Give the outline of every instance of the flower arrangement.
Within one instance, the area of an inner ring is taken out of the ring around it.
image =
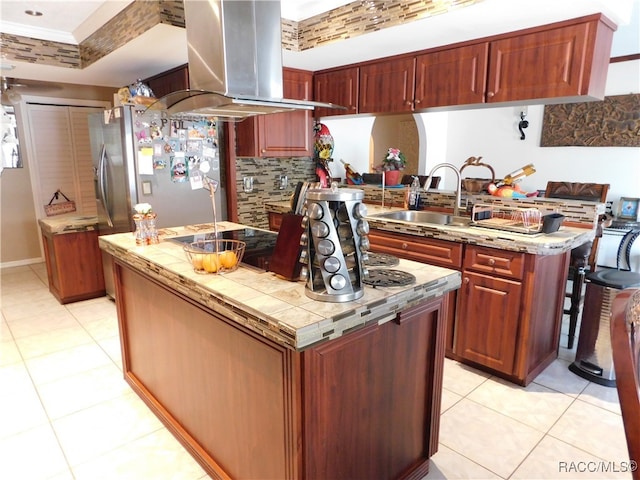
[[[152,208],[150,204],[148,203],[139,203],[134,206],[134,209],[137,214],[146,215],[152,213]]]
[[[406,157],[399,149],[395,148],[389,148],[385,157],[380,165],[375,170],[381,171],[385,171],[404,170],[406,163]]]

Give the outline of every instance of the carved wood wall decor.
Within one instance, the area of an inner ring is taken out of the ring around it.
[[[541,147],[562,146],[605,146],[636,147],[640,146],[640,94],[625,95],[605,97],[603,101],[550,105],[545,105],[541,140]]]

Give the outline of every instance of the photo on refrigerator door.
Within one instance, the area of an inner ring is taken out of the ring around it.
[[[188,177],[188,165],[184,153],[178,151],[170,160],[170,166],[171,178],[174,183],[182,183],[187,181]]]

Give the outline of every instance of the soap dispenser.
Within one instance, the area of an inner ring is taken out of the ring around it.
[[[418,210],[420,205],[420,184],[418,176],[414,176],[410,189],[408,206],[410,210]]]

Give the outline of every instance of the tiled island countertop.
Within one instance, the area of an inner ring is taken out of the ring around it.
[[[100,247],[115,258],[191,299],[216,311],[244,326],[284,346],[300,351],[319,342],[337,338],[350,331],[373,322],[382,323],[392,320],[399,311],[458,288],[461,283],[460,272],[402,259],[394,269],[410,272],[416,277],[416,283],[406,287],[365,287],[364,295],[358,300],[340,303],[318,301],[305,296],[305,282],[292,282],[279,278],[276,274],[259,270],[242,264],[236,271],[220,275],[196,273],[187,259],[181,245],[167,240],[172,236],[207,232],[196,227],[194,231],[190,226],[160,230],[161,242],[156,245],[136,246],[132,233],[124,233],[99,237]],[[219,231],[245,228],[246,226],[229,222],[218,222]]]

